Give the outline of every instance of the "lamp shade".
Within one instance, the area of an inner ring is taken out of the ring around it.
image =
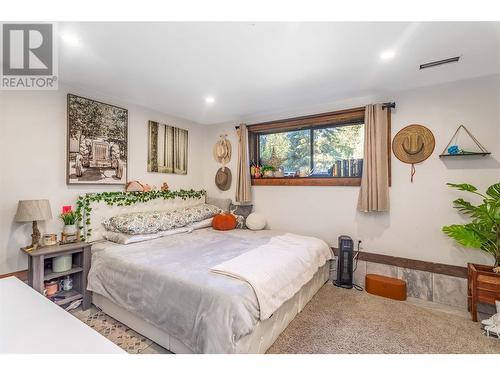
[[[40,221],[52,219],[52,213],[49,201],[50,200],[43,199],[39,200],[20,200],[18,204],[17,212],[15,217],[15,221],[20,222]]]

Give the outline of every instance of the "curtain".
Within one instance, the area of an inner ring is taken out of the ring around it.
[[[371,104],[366,106],[365,111],[364,164],[362,175],[361,184],[358,200],[358,210],[363,212],[382,211],[389,211],[389,170],[388,159],[389,155],[388,140],[388,122],[389,108],[383,109],[381,104]]]
[[[248,132],[247,128],[245,124],[240,124],[238,131],[237,129],[238,139],[238,156],[237,175],[236,194],[235,198],[236,202],[242,203],[246,203],[251,202],[250,173],[249,163],[248,140]]]

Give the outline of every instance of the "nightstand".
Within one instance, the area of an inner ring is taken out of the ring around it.
[[[31,287],[43,295],[44,291],[44,282],[49,280],[60,279],[70,274],[73,280],[73,288],[68,291],[60,291],[50,298],[58,305],[66,305],[75,300],[82,299],[82,309],[85,310],[91,306],[91,292],[86,289],[87,283],[87,278],[90,267],[91,259],[91,245],[84,242],[77,242],[68,244],[40,247],[35,250],[29,251],[22,249],[29,257],[28,282]],[[53,258],[62,255],[71,255],[72,255],[73,264],[70,270],[63,272],[53,272],[50,267]]]

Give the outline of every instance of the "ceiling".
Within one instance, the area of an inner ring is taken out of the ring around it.
[[[461,23],[357,23],[59,23],[59,31],[64,37],[59,44],[60,63],[59,68],[60,79],[65,83],[95,90],[111,96],[203,124],[210,124],[247,118],[294,108],[312,106],[337,100],[383,93],[496,73],[500,73],[500,23],[465,22]],[[461,55],[460,62],[419,71],[419,64]],[[395,51],[393,59],[382,60],[379,55],[386,51]],[[210,95],[216,100],[212,104],[204,102]]]

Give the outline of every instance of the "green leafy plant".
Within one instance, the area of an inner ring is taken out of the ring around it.
[[[189,198],[194,198],[198,199],[206,195],[205,190],[181,190],[175,191],[165,191],[157,190],[145,192],[112,192],[90,193],[80,196],[77,201],[76,216],[81,232],[81,239],[85,240],[87,236],[91,236],[91,230],[89,227],[91,223],[90,218],[90,214],[92,210],[91,205],[92,202],[104,202],[108,205],[113,206],[129,206],[136,203],[145,202],[155,199],[172,199],[179,198],[185,200]],[[87,227],[88,228],[84,228],[84,223]]]
[[[77,215],[76,214],[74,211],[68,211],[61,214],[60,217],[66,226],[67,225],[74,225],[76,222]]]
[[[457,199],[453,201],[454,207],[460,212],[471,217],[472,221],[466,224],[455,224],[443,227],[442,231],[465,247],[478,248],[492,255],[495,260],[495,272],[500,272],[500,182],[490,186],[483,195],[475,186],[468,184],[454,184],[448,183],[447,185],[462,191],[470,192],[482,198],[482,204],[475,205],[461,198]]]
[[[273,173],[276,169],[276,168],[270,165],[266,165],[261,168],[261,172],[264,173],[267,171],[272,171]]]

